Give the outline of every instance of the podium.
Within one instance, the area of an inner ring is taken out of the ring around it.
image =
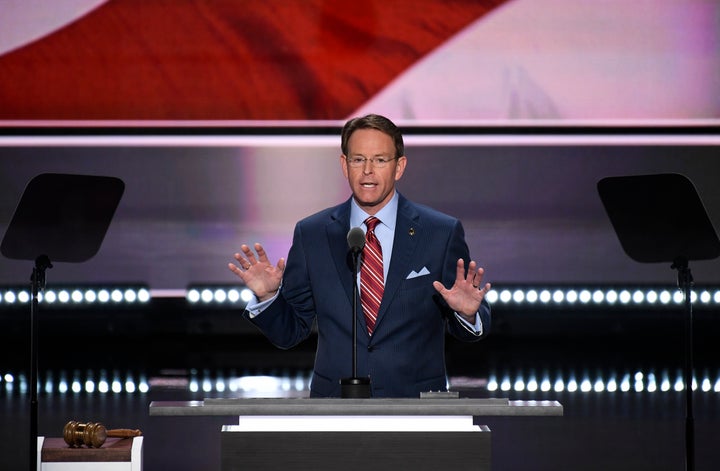
[[[202,401],[151,402],[149,416],[239,416],[238,424],[223,425],[221,435],[221,467],[222,471],[241,470],[269,470],[286,469],[319,471],[340,469],[344,471],[365,470],[370,466],[376,471],[410,469],[421,471],[443,469],[486,471],[491,469],[491,431],[487,426],[474,424],[477,418],[492,416],[563,416],[563,406],[555,401],[510,401],[506,399],[423,398],[419,399],[313,399],[242,398],[238,399],[206,399]]]

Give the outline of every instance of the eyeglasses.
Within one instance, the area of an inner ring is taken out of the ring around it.
[[[347,157],[346,159],[350,167],[355,168],[365,168],[366,162],[370,162],[372,167],[377,168],[383,168],[387,166],[389,162],[397,159],[395,158],[379,157],[375,158],[355,157]]]

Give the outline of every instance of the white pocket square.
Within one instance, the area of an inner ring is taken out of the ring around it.
[[[425,267],[423,267],[418,273],[414,270],[409,273],[406,279],[410,279],[422,276],[428,275],[430,274],[429,270]]]

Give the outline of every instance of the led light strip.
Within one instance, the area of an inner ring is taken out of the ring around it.
[[[684,294],[680,289],[626,287],[622,288],[590,287],[586,288],[548,287],[511,287],[507,288],[493,289],[486,295],[488,302],[497,305],[505,305],[550,306],[559,308],[582,305],[591,306],[666,306],[681,305],[684,301]],[[188,288],[187,299],[191,304],[246,304],[252,297],[252,293],[246,288],[233,287],[229,288],[205,286]],[[706,306],[720,305],[720,288],[707,288],[691,292],[691,302]]]
[[[628,287],[621,288],[595,287],[509,287],[505,288],[493,288],[487,295],[487,300],[494,305],[521,306],[541,306],[558,308],[584,306],[673,306],[680,305],[685,301],[682,290],[667,288]],[[236,305],[243,306],[252,299],[252,292],[245,287],[199,286],[191,287],[186,290],[152,290],[142,287],[125,287],[120,286],[99,288],[66,288],[48,289],[38,295],[40,302],[50,305],[135,304],[147,303],[154,298],[185,298],[191,305]],[[691,302],[699,306],[720,306],[720,287],[707,287],[691,291]],[[26,289],[0,289],[0,306],[30,303],[31,298],[30,291]]]
[[[99,393],[103,394],[140,393],[147,393],[150,389],[148,381],[143,377],[136,379],[129,372],[123,379],[116,373],[111,380],[103,374],[97,379],[90,374],[84,379],[77,375],[69,379],[65,373],[61,372],[56,380],[50,372],[44,380],[38,381],[38,390],[48,394],[58,393],[62,394]],[[16,391],[22,394],[26,394],[28,387],[28,380],[25,374],[14,375],[9,373],[0,376],[0,391],[4,390],[7,394]]]
[[[149,302],[152,296],[148,288],[128,287],[109,287],[107,288],[70,288],[48,289],[38,294],[38,302],[48,305],[70,305],[115,304],[140,304]],[[31,300],[31,291],[26,289],[8,289],[0,291],[0,305],[28,304]]]
[[[516,376],[491,374],[487,383],[487,390],[491,392],[554,392],[559,393],[566,392],[573,393],[577,392],[588,393],[593,392],[597,393],[634,392],[682,392],[686,388],[683,376],[680,372],[673,378],[666,372],[662,373],[659,378],[653,373],[646,374],[639,371],[632,374],[625,374],[621,376],[599,377],[592,379],[586,376],[579,378],[573,375],[566,378],[558,376],[554,379],[548,376],[544,376],[540,379],[534,376],[525,377],[520,375]],[[698,378],[694,376],[692,386],[693,391],[709,392],[720,392],[720,377],[714,380],[705,375],[698,384]]]
[[[252,299],[253,295],[252,291],[246,288],[199,287],[191,288],[187,292],[186,299],[192,304],[240,304],[244,305]]]
[[[657,373],[637,371],[618,375],[579,375],[558,373],[550,375],[519,374],[515,375],[491,373],[486,381],[477,381],[476,389],[484,389],[489,392],[540,393],[651,393],[683,392],[685,388],[684,378],[680,372],[674,375],[664,370]],[[311,376],[299,374],[292,376],[251,375],[231,376],[192,372],[173,387],[180,385],[192,393],[222,393],[257,394],[278,396],[309,392]],[[56,375],[50,373],[38,383],[39,389],[48,394],[58,393],[63,394],[147,394],[152,387],[162,387],[166,380],[147,378],[141,375],[113,373],[111,379],[104,371],[97,375],[91,371],[84,377],[75,373],[71,379],[64,371]],[[27,393],[28,381],[24,374],[15,375],[7,373],[0,375],[0,393]],[[705,393],[720,393],[720,376],[713,378],[705,374],[700,378],[693,378],[693,391]],[[457,383],[462,383],[468,378],[458,378]],[[452,390],[454,381],[452,377],[449,384]]]
[[[542,305],[558,307],[584,305],[590,306],[633,305],[655,306],[678,305],[684,303],[684,295],[682,291],[663,288],[658,289],[629,287],[617,289],[595,287],[597,288],[517,288],[493,289],[487,295],[487,301],[493,304],[510,305]],[[713,288],[691,292],[691,302],[706,305],[720,305],[720,289]]]

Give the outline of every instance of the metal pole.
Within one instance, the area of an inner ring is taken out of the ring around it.
[[[37,461],[38,413],[38,327],[39,293],[45,289],[45,270],[52,267],[50,260],[46,255],[41,255],[36,259],[31,278],[31,288],[32,296],[30,317],[31,315],[30,356],[30,414],[29,459],[29,470],[33,471],[37,469]]]

